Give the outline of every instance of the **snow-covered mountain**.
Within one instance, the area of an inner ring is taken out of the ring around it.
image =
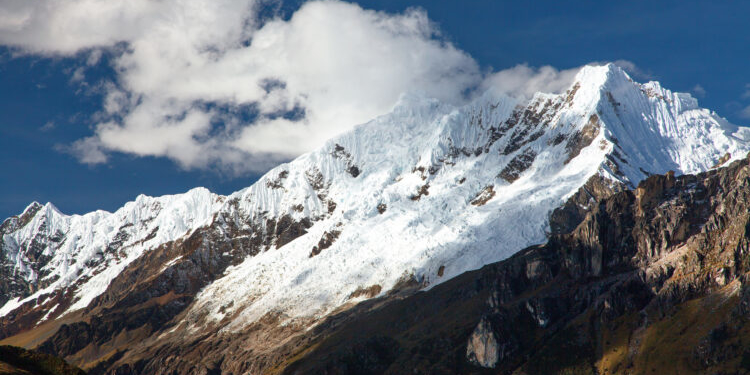
[[[561,95],[537,94],[527,104],[510,98],[487,95],[464,108],[452,108],[434,101],[405,96],[391,113],[327,143],[325,147],[272,171],[256,185],[229,198],[237,198],[239,217],[292,215],[297,220],[307,217],[318,218],[306,234],[287,244],[282,251],[268,251],[246,260],[201,292],[191,312],[210,312],[214,320],[233,315],[231,326],[253,322],[269,311],[281,309],[292,318],[326,314],[355,296],[389,292],[397,283],[412,279],[427,286],[505,258],[527,246],[545,242],[549,214],[595,175],[634,186],[649,173],[692,173],[712,168],[727,154],[743,158],[750,146],[733,135],[738,130],[708,111],[698,108],[696,100],[685,94],[674,94],[653,83],[638,85],[616,66],[583,68],[571,89]],[[268,199],[269,178],[286,175],[273,199]],[[310,254],[321,241],[333,237],[331,245],[314,257]],[[313,176],[321,176],[320,188],[316,190]],[[335,202],[337,209],[328,214],[328,202]],[[225,301],[235,301],[231,308],[224,307]],[[356,176],[348,172],[353,167],[359,172]]]
[[[46,321],[84,314],[100,307],[112,308],[117,301],[151,280],[179,280],[172,284],[160,282],[144,289],[148,299],[172,294],[187,295],[179,282],[197,285],[164,334],[177,338],[210,328],[223,334],[239,331],[271,314],[282,324],[309,324],[357,301],[387,294],[405,287],[428,288],[465,272],[506,258],[525,247],[545,242],[550,229],[550,214],[570,201],[583,210],[602,194],[591,191],[592,180],[605,191],[634,186],[650,174],[663,174],[671,170],[679,174],[704,171],[745,156],[750,148],[750,130],[733,125],[698,104],[689,94],[674,93],[653,82],[638,84],[619,68],[613,65],[583,67],[569,89],[561,94],[536,93],[530,100],[489,93],[460,108],[416,96],[403,96],[393,111],[327,142],[323,147],[271,170],[252,186],[225,197],[198,188],[181,195],[153,198],[141,196],[114,213],[99,211],[80,216],[66,216],[50,205],[31,204],[21,215],[6,220],[0,229],[2,240],[0,284],[0,314],[5,337]],[[188,267],[196,264],[208,270],[198,275]],[[210,249],[198,256],[194,248]],[[589,198],[571,201],[578,194]]]
[[[86,307],[93,298],[104,292],[112,279],[130,263],[148,249],[178,238],[200,226],[209,224],[212,216],[220,207],[224,198],[210,192],[204,188],[196,188],[184,194],[154,198],[141,195],[114,213],[97,211],[83,215],[64,216],[51,202],[44,205],[35,202],[29,205],[20,216],[7,219],[0,229],[2,236],[2,252],[3,278],[11,282],[0,311],[0,316],[7,314],[25,302],[34,301],[40,296],[51,296],[55,291],[75,288],[75,302],[69,309],[74,310]]]

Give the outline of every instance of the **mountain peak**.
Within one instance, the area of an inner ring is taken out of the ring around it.
[[[36,201],[33,201],[25,208],[19,216],[20,217],[34,215],[41,209],[46,206]]]
[[[578,83],[582,86],[596,86],[600,87],[604,85],[608,82],[613,82],[623,81],[632,82],[631,77],[620,67],[613,63],[607,63],[602,65],[586,65],[579,70],[575,77],[574,82]]]

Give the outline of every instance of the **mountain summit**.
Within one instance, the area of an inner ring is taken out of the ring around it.
[[[322,319],[370,298],[408,294],[432,287],[461,274],[504,259],[529,246],[544,243],[551,233],[567,233],[577,226],[596,201],[635,186],[652,174],[691,174],[715,168],[745,156],[750,148],[750,130],[733,125],[698,104],[692,96],[663,89],[658,82],[636,83],[617,65],[583,67],[563,94],[536,93],[532,98],[514,98],[489,92],[465,106],[457,107],[413,95],[404,95],[392,111],[329,141],[321,148],[271,170],[251,186],[228,196],[219,196],[199,187],[184,194],[154,198],[142,196],[113,213],[99,211],[80,216],[66,216],[50,205],[31,204],[21,215],[6,220],[0,228],[2,247],[0,254],[0,336],[19,341],[23,331],[36,330],[43,349],[93,365],[108,352],[119,353],[101,366],[115,368],[159,346],[162,353],[181,353],[197,339],[217,341],[243,333],[272,348],[284,342],[277,336],[257,332],[285,332],[286,337],[320,323]],[[71,341],[76,335],[89,341]]]

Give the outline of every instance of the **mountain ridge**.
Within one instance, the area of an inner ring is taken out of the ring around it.
[[[69,334],[86,334],[99,346],[113,344],[122,309],[162,314],[155,320],[133,313],[132,331],[152,338],[152,342],[188,343],[197,331],[229,336],[263,323],[302,330],[335,312],[374,297],[433,287],[460,274],[501,260],[526,247],[545,242],[550,231],[574,228],[596,201],[635,185],[650,174],[699,172],[739,159],[750,149],[747,129],[731,125],[710,111],[699,108],[695,98],[664,89],[657,83],[638,84],[615,65],[582,68],[572,85],[562,94],[537,93],[529,100],[488,93],[466,106],[456,107],[411,95],[404,95],[393,111],[327,142],[322,148],[273,169],[251,186],[227,196],[218,196],[198,187],[185,194],[153,198],[141,196],[114,213],[99,211],[85,215],[64,216],[47,204],[43,216],[32,215],[20,231],[2,227],[3,288],[12,292],[0,308],[0,337],[12,336],[49,320],[63,325]],[[70,344],[58,333],[46,343],[48,349],[87,363],[98,358],[91,350]],[[551,228],[556,211],[567,206],[562,226]]]

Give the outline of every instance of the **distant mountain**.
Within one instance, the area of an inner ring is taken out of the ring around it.
[[[361,302],[378,303],[406,297],[508,257],[525,248],[576,230],[599,200],[636,187],[647,176],[674,171],[677,175],[703,172],[743,158],[750,148],[750,130],[733,125],[703,108],[689,94],[673,93],[654,82],[639,85],[615,65],[583,67],[570,88],[560,95],[538,93],[528,100],[487,93],[469,105],[456,107],[418,96],[404,96],[391,112],[327,142],[322,148],[271,170],[254,185],[225,197],[200,188],[178,195],[155,198],[141,196],[114,213],[99,211],[81,216],[65,216],[49,204],[32,204],[20,215],[3,221],[0,257],[0,335],[7,342],[54,353],[95,372],[141,373],[200,372],[236,373],[269,371],[289,357],[284,346]]]

